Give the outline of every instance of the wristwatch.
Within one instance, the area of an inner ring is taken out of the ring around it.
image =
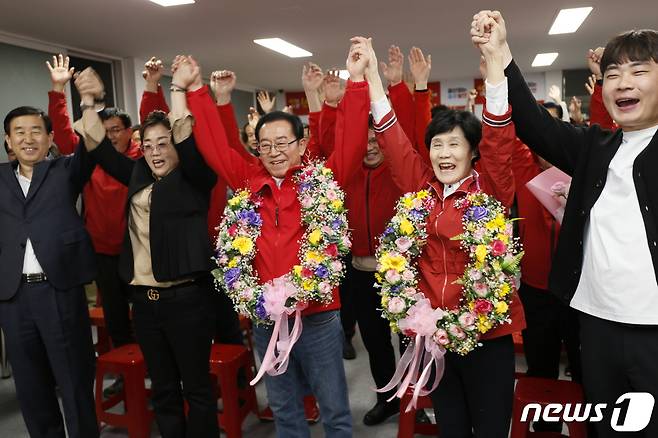
[[[80,101],[80,106],[81,112],[83,112],[87,109],[91,108],[95,110],[96,112],[100,112],[105,109],[105,104],[103,99],[94,99],[94,103],[90,105],[84,104],[84,102]]]

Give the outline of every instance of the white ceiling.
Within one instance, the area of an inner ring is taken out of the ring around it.
[[[415,44],[433,56],[432,80],[478,75],[476,50],[470,45],[468,33],[472,15],[482,8],[498,8],[508,23],[508,36],[515,58],[523,70],[543,71],[547,69],[531,69],[530,64],[536,52],[557,52],[561,53],[551,69],[583,68],[586,49],[603,44],[613,35],[627,29],[658,27],[656,0],[577,0],[535,1],[529,0],[457,1],[424,0],[415,2],[372,0],[348,1],[280,0],[274,1],[196,0],[196,4],[166,8],[144,0],[0,0],[0,30],[66,46],[122,57],[148,58],[153,55],[169,60],[179,53],[190,53],[200,61],[206,73],[211,70],[224,68],[236,71],[239,82],[269,89],[300,89],[301,65],[308,59],[326,68],[344,65],[350,37],[354,35],[372,36],[380,59],[384,60],[388,45],[397,44],[406,52]],[[594,10],[576,34],[548,36],[548,30],[560,8],[594,5]],[[290,59],[253,44],[252,39],[277,36],[313,52],[312,58]]]

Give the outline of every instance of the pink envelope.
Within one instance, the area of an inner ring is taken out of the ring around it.
[[[553,166],[538,175],[525,185],[538,200],[554,217],[561,225],[568,194],[568,192],[571,181],[571,177],[566,174],[558,168]]]

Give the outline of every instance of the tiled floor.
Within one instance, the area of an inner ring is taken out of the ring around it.
[[[357,334],[354,339],[354,346],[357,352],[357,359],[345,362],[351,409],[353,417],[353,437],[365,437],[392,438],[397,436],[397,416],[390,418],[385,423],[370,428],[362,424],[362,419],[366,411],[371,408],[375,401],[375,395],[372,389],[373,385],[369,370],[367,355],[357,329]],[[0,380],[0,438],[29,438],[26,430],[15,395],[13,379]],[[274,424],[261,422],[252,415],[245,420],[243,427],[243,438],[266,438],[275,437]],[[101,431],[101,438],[112,438],[127,437],[127,431],[118,428],[104,427]],[[266,401],[264,383],[259,383],[256,389],[261,409]],[[321,422],[310,426],[312,438],[324,437]],[[517,356],[517,370],[524,371],[525,367],[524,357]],[[157,426],[153,422],[152,437],[159,437]],[[428,411],[428,415],[433,419],[433,412]]]
[[[397,416],[391,418],[382,425],[371,427],[363,426],[362,419],[366,411],[371,408],[375,401],[375,395],[372,389],[373,385],[369,369],[367,355],[358,333],[354,340],[354,346],[357,352],[357,359],[350,361],[345,361],[345,365],[350,393],[350,403],[354,421],[354,437],[367,437],[388,438],[395,437],[397,433]],[[14,383],[12,379],[0,380],[0,438],[29,438],[15,396]],[[275,436],[273,423],[262,423],[253,415],[246,419],[243,428],[243,438],[267,438]],[[127,437],[126,431],[121,429],[106,427],[101,430],[101,438],[112,438]],[[258,383],[257,388],[257,396],[262,409],[266,401],[264,383]],[[320,422],[309,427],[313,438],[325,436]],[[153,423],[152,437],[158,437],[157,426]]]

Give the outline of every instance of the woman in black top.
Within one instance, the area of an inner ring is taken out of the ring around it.
[[[171,115],[158,111],[150,114],[140,127],[143,157],[135,162],[119,153],[106,142],[90,149],[89,155],[112,176],[128,187],[128,225],[119,263],[119,275],[131,286],[136,336],[144,356],[152,383],[152,400],[160,432],[164,438],[218,437],[219,433],[215,402],[209,375],[209,359],[214,326],[212,298],[212,282],[210,278],[212,249],[207,230],[207,216],[211,189],[215,185],[216,177],[197,151],[192,134],[192,118],[187,108],[184,90],[173,89]],[[184,415],[183,396],[189,404],[188,419]],[[90,87],[83,82],[94,78],[83,79],[79,89],[81,93]],[[95,130],[89,126],[83,126],[84,136]],[[174,71],[173,84],[177,83],[178,75]]]

